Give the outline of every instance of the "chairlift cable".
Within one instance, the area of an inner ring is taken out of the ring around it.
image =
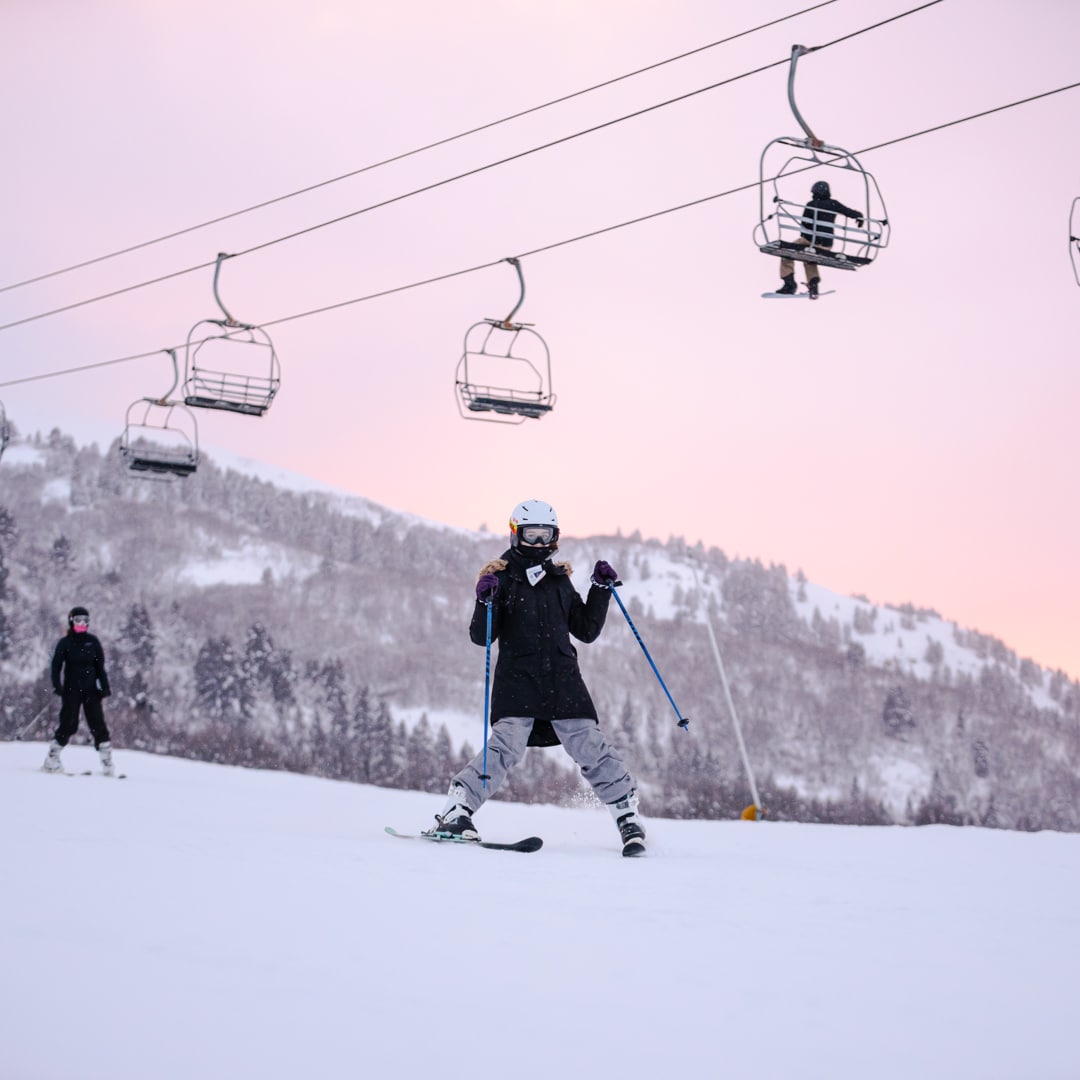
[[[768,28],[831,4],[838,0],[824,0],[814,5],[696,48],[520,111],[356,169],[337,176],[170,233],[20,281],[0,287],[0,293],[36,283],[149,247],[290,199],[408,158],[498,126],[670,64]]]
[[[609,128],[625,121],[637,118],[789,63],[790,56],[781,59],[592,126],[381,201],[269,240],[234,253],[231,257],[238,258],[355,218],[363,214],[401,202],[414,196],[426,193],[495,168]],[[181,270],[0,325],[2,331],[75,309],[213,266],[214,262],[207,262]],[[938,4],[944,0],[930,0],[925,4],[816,47],[815,52],[833,45]]]
[[[706,196],[520,253],[516,257],[523,258],[542,253],[624,228],[758,187],[761,181],[756,181]],[[265,327],[278,325],[465,275],[505,263],[504,257],[470,267],[287,316],[260,324]],[[1080,81],[936,125],[861,149],[855,153],[865,154],[1043,99],[1080,87]],[[0,389],[156,356],[163,350],[159,348],[138,354],[74,367],[57,371],[0,382]]]

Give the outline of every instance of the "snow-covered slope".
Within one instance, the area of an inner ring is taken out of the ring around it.
[[[758,1080],[965,1078],[1073,1080],[1080,1072],[1073,1031],[1080,967],[1075,898],[1080,890],[1080,836],[934,827],[903,829],[736,822],[651,822],[649,859],[621,860],[612,823],[602,810],[491,803],[477,817],[488,838],[545,837],[543,851],[525,856],[391,839],[382,827],[422,828],[441,802],[434,796],[118,751],[126,781],[38,773],[44,744],[0,744],[0,923],[0,1075],[6,1080],[273,1080],[497,1075],[527,1079],[754,1077]],[[70,768],[91,767],[92,750],[73,746],[65,753]]]

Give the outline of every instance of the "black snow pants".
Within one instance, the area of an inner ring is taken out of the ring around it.
[[[61,746],[65,746],[78,728],[80,705],[83,710],[87,724],[93,737],[95,748],[111,740],[105,723],[100,693],[96,690],[85,691],[69,690],[63,694],[58,726],[53,736]]]

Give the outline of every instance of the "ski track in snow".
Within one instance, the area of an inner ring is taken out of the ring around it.
[[[757,1080],[963,1078],[1074,1080],[1080,1069],[1073,1027],[1080,986],[1080,835],[948,828],[865,828],[770,822],[649,821],[650,858],[622,860],[613,824],[603,810],[490,802],[476,818],[486,840],[544,836],[544,849],[531,855],[398,842],[383,833],[384,824],[411,831],[428,825],[442,797],[116,751],[125,782],[40,774],[45,743],[0,743],[0,864],[5,868],[0,896],[0,1077],[9,1080],[189,1080],[193,1078],[422,1077],[477,1071],[523,1078],[753,1077]],[[67,769],[93,767],[92,749],[72,746],[64,754]]]

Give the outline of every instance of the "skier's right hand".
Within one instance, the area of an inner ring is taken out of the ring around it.
[[[54,695],[58,696],[62,696],[62,691],[60,688],[56,688],[54,687],[53,691]]]
[[[487,603],[492,602],[498,591],[499,585],[497,575],[490,573],[486,573],[479,578],[476,585],[476,596],[478,601],[482,603]]]

